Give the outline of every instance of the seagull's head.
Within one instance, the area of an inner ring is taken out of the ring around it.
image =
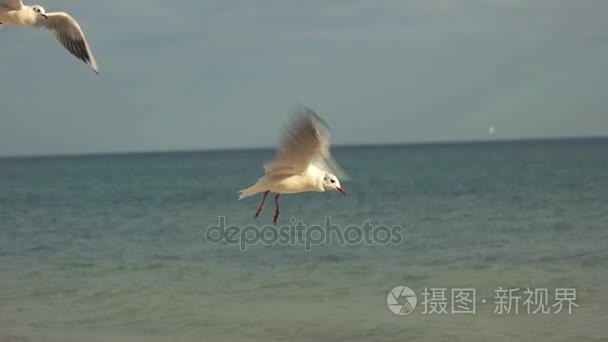
[[[46,11],[43,7],[38,5],[34,5],[32,8],[32,9],[37,15],[45,18],[48,19],[48,17],[46,13]]]
[[[327,172],[324,177],[323,180],[323,186],[326,192],[327,191],[337,191],[345,195],[347,194],[345,190],[342,188],[338,179],[335,175],[332,174]]]

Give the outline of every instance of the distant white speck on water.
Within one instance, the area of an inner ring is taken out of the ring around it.
[[[495,128],[494,126],[490,126],[488,129],[488,134],[493,135],[495,132]]]

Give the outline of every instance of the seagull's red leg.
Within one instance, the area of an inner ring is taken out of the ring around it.
[[[273,219],[273,223],[276,224],[278,220],[279,216],[279,204],[278,200],[280,195],[280,193],[277,193],[275,196],[275,211]]]
[[[264,207],[264,203],[266,199],[266,198],[270,191],[265,191],[263,195],[262,200],[254,216],[254,219],[258,219],[257,218],[262,211]]]

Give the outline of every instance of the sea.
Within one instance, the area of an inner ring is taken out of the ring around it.
[[[328,219],[336,227],[334,239],[307,246],[294,238],[287,241],[273,241],[274,198],[269,196],[260,218],[252,218],[261,196],[238,200],[237,191],[253,184],[263,173],[261,165],[275,154],[272,149],[0,158],[0,342],[105,341],[601,341],[608,341],[608,139],[549,140],[334,147],[333,154],[350,176],[342,184],[349,196],[334,192],[281,195],[278,227],[299,222],[306,228],[323,226]],[[386,229],[372,240],[357,239],[357,226],[387,227],[399,237],[386,244]],[[246,248],[208,232],[219,225],[232,227],[237,240],[249,236]],[[337,235],[352,226],[349,241],[337,239]],[[257,228],[267,238],[255,240]],[[248,226],[249,235],[239,235]]]

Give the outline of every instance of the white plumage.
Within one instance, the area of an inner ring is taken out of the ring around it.
[[[346,195],[346,191],[342,188],[338,176],[344,179],[346,175],[332,157],[329,150],[329,130],[327,126],[311,108],[300,106],[297,110],[292,120],[288,123],[274,159],[264,165],[265,175],[258,180],[253,186],[240,191],[239,200],[262,192],[263,196],[262,201],[254,216],[256,219],[262,210],[265,199],[269,192],[275,192],[275,214],[273,220],[276,224],[279,214],[278,198],[280,194],[292,194],[306,192],[338,191]]]
[[[30,26],[43,27],[53,32],[56,39],[73,55],[85,63],[89,64],[96,73],[99,73],[98,65],[89,45],[77,21],[68,14],[64,12],[59,12],[47,13],[43,7],[37,5],[33,6],[24,6],[21,0],[0,0],[0,24],[16,26]]]

